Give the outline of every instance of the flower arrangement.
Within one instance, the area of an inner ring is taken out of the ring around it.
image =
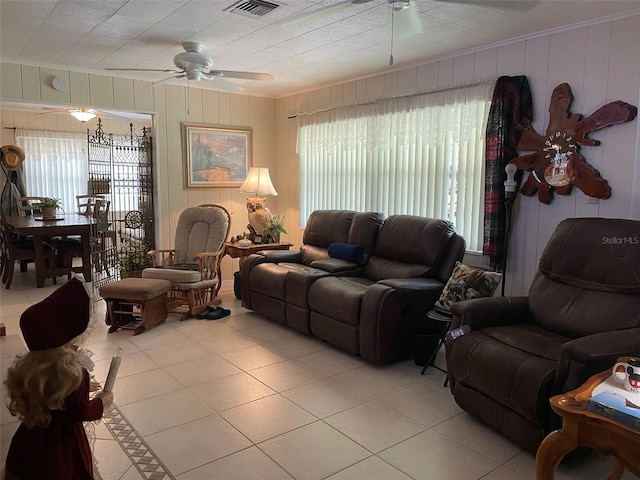
[[[148,248],[144,243],[130,242],[118,250],[117,255],[117,260],[120,271],[121,278],[136,277],[141,277],[142,270],[151,266],[151,259],[147,254]]]
[[[268,217],[262,234],[271,237],[275,243],[280,243],[280,237],[282,233],[288,233],[285,228],[284,215],[280,216],[277,212],[276,214],[272,214]]]

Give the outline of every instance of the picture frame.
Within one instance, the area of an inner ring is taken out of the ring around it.
[[[238,188],[245,179],[252,163],[252,128],[183,123],[183,140],[185,151],[185,178],[186,188]]]

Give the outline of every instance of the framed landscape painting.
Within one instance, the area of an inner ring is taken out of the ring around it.
[[[251,165],[251,158],[252,132],[250,128],[245,128],[203,125],[183,123],[183,139],[185,146],[185,172],[187,188],[214,188],[239,187],[245,179]]]

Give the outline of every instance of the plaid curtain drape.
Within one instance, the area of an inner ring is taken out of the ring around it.
[[[532,97],[526,76],[502,76],[496,82],[487,124],[486,137],[486,159],[484,217],[483,264],[495,271],[502,271],[505,234],[505,223],[506,211],[505,207],[504,182],[506,178],[505,167],[508,162],[517,156],[516,146],[517,140],[516,136],[518,131],[532,129],[531,124],[533,117]],[[519,182],[523,172],[518,171],[515,179]]]

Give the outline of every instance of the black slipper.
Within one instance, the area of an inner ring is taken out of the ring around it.
[[[206,319],[213,320],[221,318],[230,315],[230,310],[217,306],[207,306],[200,314],[196,315],[196,318],[201,319]]]
[[[223,307],[217,307],[214,311],[210,312],[207,313],[204,317],[204,319],[212,320],[216,320],[227,316],[230,315],[230,310],[222,308]]]
[[[201,319],[206,319],[208,314],[215,312],[218,308],[217,306],[213,306],[209,305],[199,314],[196,315],[196,318]]]

